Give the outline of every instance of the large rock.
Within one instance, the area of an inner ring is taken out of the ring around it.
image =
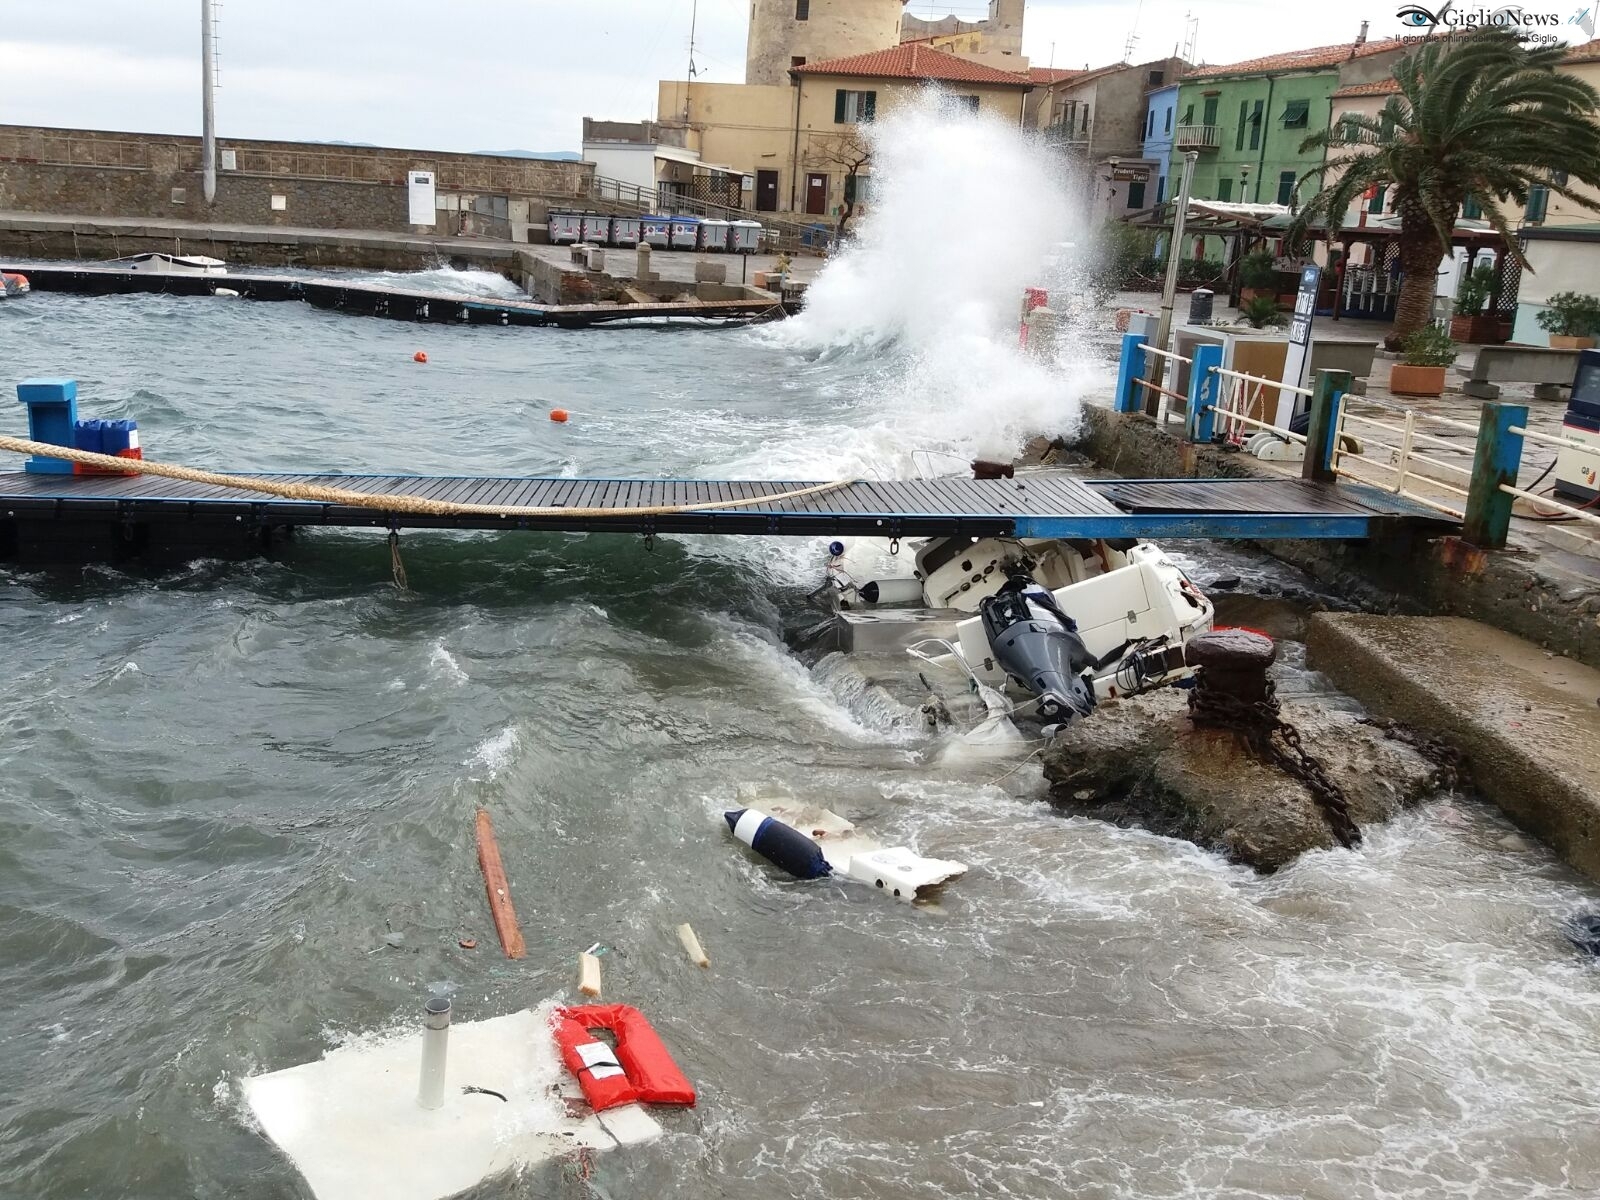
[[[1054,804],[1073,812],[1188,839],[1263,871],[1277,870],[1307,850],[1332,848],[1337,844],[1310,790],[1299,780],[1256,758],[1233,733],[1193,728],[1183,691],[1167,689],[1109,705],[1057,735],[1042,757]],[[1405,807],[1440,789],[1447,772],[1410,746],[1349,713],[1284,702],[1281,716],[1301,731],[1303,744],[1348,797],[1351,815],[1360,827],[1388,820]]]

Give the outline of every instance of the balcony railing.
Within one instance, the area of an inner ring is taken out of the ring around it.
[[[1222,129],[1215,125],[1178,125],[1174,135],[1174,147],[1181,150],[1217,150],[1220,146]]]

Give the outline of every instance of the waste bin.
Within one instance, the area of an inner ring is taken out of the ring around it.
[[[672,249],[693,250],[698,247],[700,218],[675,216],[670,221],[670,245]]]
[[[704,251],[725,252],[729,249],[729,242],[731,230],[731,223],[725,220],[708,218],[700,222],[699,248]]]
[[[612,220],[610,216],[591,212],[583,214],[582,225],[583,240],[588,243],[602,246],[610,243]]]
[[[612,219],[612,245],[629,248],[637,246],[641,240],[641,221],[640,217],[618,216]]]
[[[553,244],[572,244],[583,240],[582,214],[569,210],[551,210],[548,215],[548,225],[550,240]]]
[[[1205,288],[1197,288],[1191,295],[1191,299],[1188,319],[1190,324],[1204,324],[1213,321],[1214,295],[1212,290]]]
[[[654,215],[647,215],[640,219],[640,239],[642,243],[658,249],[668,249],[671,244],[671,222],[669,217]]]
[[[759,222],[751,220],[740,220],[732,223],[730,247],[734,252],[752,254],[759,251],[763,228]]]

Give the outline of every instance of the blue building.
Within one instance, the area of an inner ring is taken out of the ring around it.
[[[1173,84],[1152,89],[1147,92],[1143,148],[1143,157],[1158,164],[1153,202],[1158,205],[1168,199],[1174,185],[1169,179],[1179,90],[1179,84]]]

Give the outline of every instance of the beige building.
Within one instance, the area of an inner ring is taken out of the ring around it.
[[[790,71],[807,63],[845,57],[897,44],[901,38],[902,9],[906,0],[751,0],[745,84],[761,86],[787,86]]]
[[[867,54],[807,64],[792,71],[788,86],[753,86],[662,81],[659,112],[688,115],[683,123],[684,147],[706,163],[724,163],[752,174],[750,209],[836,219],[852,201],[858,206],[870,203],[870,161],[861,127],[885,116],[933,86],[956,102],[1020,126],[1031,82],[1025,77],[911,43]]]

